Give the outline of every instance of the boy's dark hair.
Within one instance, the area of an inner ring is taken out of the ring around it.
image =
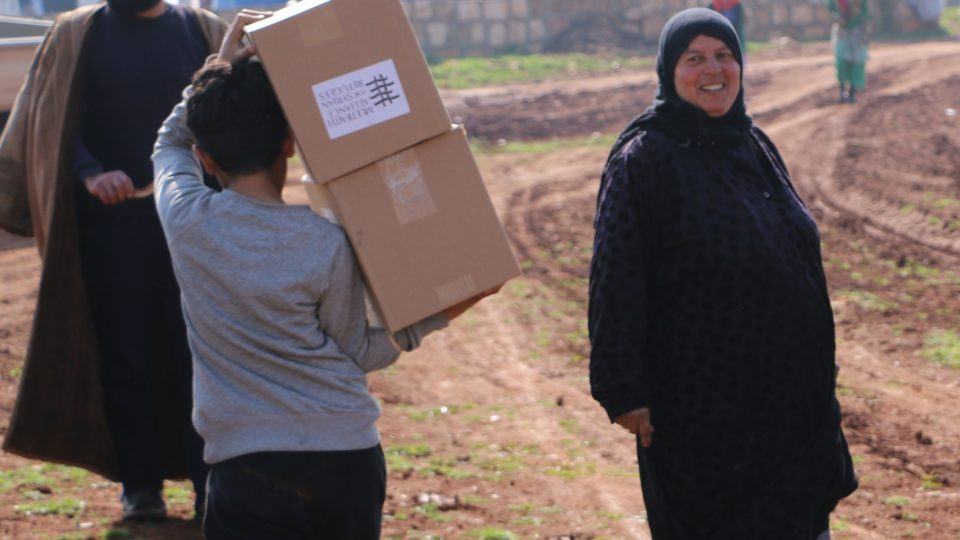
[[[206,152],[225,173],[232,175],[250,174],[271,167],[280,155],[284,139],[288,133],[288,124],[261,62],[242,60],[231,64],[225,62],[209,64],[195,74],[193,80],[193,94],[187,102],[187,124],[196,138],[197,146]]]

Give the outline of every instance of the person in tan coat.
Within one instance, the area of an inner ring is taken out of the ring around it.
[[[219,48],[226,25],[210,12],[168,5],[160,0],[108,0],[107,4],[84,7],[59,16],[41,44],[0,141],[0,227],[15,234],[35,236],[43,263],[37,306],[17,401],[4,441],[4,449],[23,456],[84,467],[122,483],[125,519],[162,519],[167,514],[161,495],[163,478],[191,478],[196,492],[195,510],[201,514],[206,470],[202,461],[202,441],[191,426],[190,362],[176,281],[150,194],[152,183],[151,150],[156,131],[205,57]]]

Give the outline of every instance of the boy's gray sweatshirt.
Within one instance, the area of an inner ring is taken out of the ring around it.
[[[425,335],[448,324],[442,313],[389,336],[385,330],[367,327],[363,285],[352,250],[342,230],[305,207],[265,203],[227,189],[219,194],[203,185],[200,164],[192,153],[193,136],[185,124],[185,100],[176,106],[159,131],[154,153],[155,200],[181,290],[181,298],[193,360],[194,424],[205,442],[204,461],[212,464],[243,454],[266,451],[315,451],[364,449],[380,443],[375,424],[381,410],[368,391],[365,373],[391,365],[403,350],[415,349]]]

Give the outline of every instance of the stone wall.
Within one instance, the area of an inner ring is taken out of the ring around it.
[[[406,10],[428,58],[435,59],[463,56],[485,56],[508,53],[554,52],[574,50],[600,50],[605,47],[647,50],[655,46],[662,26],[671,15],[685,8],[705,5],[708,0],[402,0]],[[788,36],[795,39],[821,39],[830,36],[830,18],[825,6],[826,0],[749,0],[747,39],[762,41],[781,36]]]

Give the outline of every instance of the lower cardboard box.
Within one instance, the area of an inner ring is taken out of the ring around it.
[[[392,331],[398,330],[481,292],[500,285],[522,273],[472,155],[463,126],[455,126],[452,130],[322,185],[306,182],[305,186],[315,211],[336,219],[346,231],[357,257],[383,326]]]

